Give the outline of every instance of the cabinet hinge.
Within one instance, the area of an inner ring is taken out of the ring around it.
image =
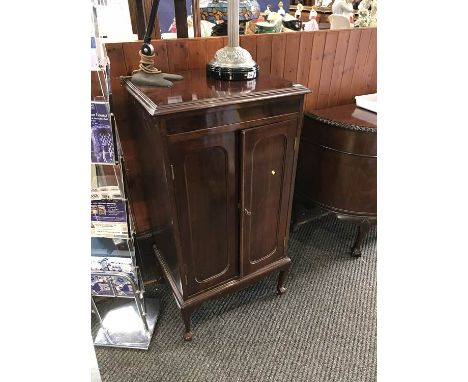
[[[170,168],[171,166],[171,172],[172,180],[175,180],[174,169],[173,165],[171,163]]]
[[[286,243],[287,239],[288,238],[284,237],[283,242],[283,248],[286,249]]]
[[[298,150],[297,149],[298,143],[298,139],[296,136],[294,143],[294,151]]]
[[[185,277],[185,284],[188,285],[188,279],[186,274],[184,275]]]

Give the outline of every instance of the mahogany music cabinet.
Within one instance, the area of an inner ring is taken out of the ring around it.
[[[279,271],[277,294],[285,292],[284,283],[291,262],[286,253],[299,139],[302,125],[304,96],[310,90],[285,80],[260,75],[256,80],[236,82],[219,81],[207,78],[204,70],[180,72],[185,79],[175,82],[173,88],[138,87],[128,79],[121,79],[132,100],[132,126],[143,173],[143,189],[150,213],[155,253],[180,309],[185,326],[185,339],[190,340],[192,336],[190,318],[193,310],[205,301],[243,288],[275,271]]]

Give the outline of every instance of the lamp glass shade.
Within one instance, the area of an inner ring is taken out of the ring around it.
[[[228,0],[209,0],[211,1],[206,1],[202,4],[200,9],[201,13],[201,19],[216,23],[217,22],[224,21],[228,20]],[[258,18],[260,14],[260,8],[259,3],[255,0],[245,0],[239,2],[239,21],[248,21],[252,19]]]

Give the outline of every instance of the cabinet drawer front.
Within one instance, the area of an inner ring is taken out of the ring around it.
[[[295,140],[297,132],[297,120],[282,122],[242,131],[242,191],[241,246],[242,250],[241,261],[243,274],[248,274],[284,256],[284,240],[286,236],[287,220],[292,180]]]
[[[181,115],[167,117],[165,124],[167,127],[167,135],[186,133],[191,131],[211,129],[215,127],[231,125],[241,123],[245,123],[256,120],[297,113],[298,111],[301,99],[298,97],[290,97],[277,100],[272,100],[268,102],[259,102],[215,108],[185,113]]]
[[[238,235],[236,149],[236,135],[232,132],[224,134],[210,136],[176,143],[170,146],[170,155],[173,168],[175,196],[177,208],[183,263],[186,277],[184,281],[186,286],[184,294],[191,295],[238,276]]]

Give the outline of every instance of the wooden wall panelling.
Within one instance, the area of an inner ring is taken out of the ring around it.
[[[127,69],[126,73],[120,75],[131,75],[134,70],[138,69],[140,58],[139,52],[141,47],[142,43],[141,41],[136,41],[123,44],[123,53]],[[112,61],[111,63],[111,71],[112,69]]]
[[[189,54],[188,61],[190,64],[190,68],[195,69],[205,69],[207,63],[206,50],[207,45],[205,41],[199,38],[188,39],[188,52]]]
[[[301,34],[307,32],[291,33],[286,33],[286,49],[284,53],[285,58],[284,65],[284,78],[292,81],[296,81],[297,71],[300,51],[299,50]],[[312,92],[315,90],[311,88]]]
[[[309,75],[311,60],[312,49],[314,38],[315,32],[305,32],[300,34],[299,54],[297,72],[295,82],[307,86],[309,81]]]
[[[333,69],[332,73],[328,101],[328,107],[333,106],[338,104],[340,87],[343,73],[344,66],[350,35],[351,34],[350,30],[340,30],[338,33],[338,39],[336,47],[335,56],[333,65]]]
[[[188,57],[189,59],[188,44],[188,39],[177,39],[167,41],[167,50],[168,56],[169,72],[174,73],[181,71],[188,70],[189,68],[189,64]]]
[[[259,34],[256,39],[256,61],[259,67],[259,75],[266,75],[270,76],[271,72],[272,47],[272,34]]]
[[[272,44],[271,67],[270,69],[272,77],[273,76],[282,78],[284,74],[285,56],[287,35],[284,33],[277,33],[272,35]]]
[[[352,32],[350,35],[343,72],[338,100],[338,104],[340,105],[349,103],[349,100],[352,96],[351,84],[358,51],[359,42],[361,35],[362,29],[358,28],[356,30],[352,30]]]
[[[361,95],[365,93],[365,90],[363,90],[361,85],[366,79],[365,72],[367,58],[369,49],[369,45],[372,32],[373,29],[367,28],[362,30],[355,64],[354,69],[351,85],[351,95],[346,99],[350,102],[354,102],[354,95]]]
[[[169,72],[169,64],[168,53],[167,44],[165,40],[160,40],[152,42],[155,50],[155,66],[159,69],[164,72]]]
[[[310,68],[309,75],[308,88],[311,89],[311,93],[306,96],[305,106],[305,110],[308,111],[315,110],[318,98],[318,92],[320,81],[320,77],[322,68],[322,64],[324,48],[326,39],[326,36],[329,31],[312,32],[315,33],[314,39],[314,43],[312,49]]]
[[[240,46],[249,51],[249,52],[254,60],[256,61],[257,53],[257,39],[259,35],[244,35],[240,36]]]
[[[367,75],[366,84],[366,93],[368,94],[377,92],[377,81],[376,77],[377,69],[377,30],[375,27],[372,31],[371,41],[369,45],[370,49],[366,65],[370,65],[370,68],[366,68]]]
[[[118,111],[119,117],[123,119],[126,117],[128,110],[126,102],[128,98],[127,94],[123,90],[120,83],[120,76],[127,74],[127,70],[122,43],[115,43],[111,44],[106,44],[107,55],[108,55],[110,62],[110,72],[113,103],[114,110]]]
[[[339,31],[333,30],[326,34],[326,39],[324,49],[321,72],[319,86],[317,90],[318,95],[317,102],[315,108],[318,109],[323,108],[328,106],[328,102],[330,91],[331,84],[334,65],[335,54],[337,46],[338,36]]]

